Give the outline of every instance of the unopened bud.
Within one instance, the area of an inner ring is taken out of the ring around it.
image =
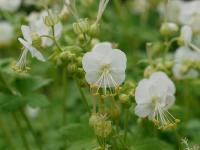
[[[184,39],[181,37],[179,37],[177,41],[178,43],[178,45],[183,46],[186,44]]]
[[[97,124],[99,122],[99,118],[98,114],[94,113],[93,113],[90,118],[89,121],[89,125],[94,128]]]
[[[95,23],[91,25],[89,31],[89,35],[92,37],[96,37],[100,32],[100,28],[99,24]]]
[[[111,134],[112,130],[112,125],[111,121],[99,120],[99,121],[94,128],[95,132],[96,135],[102,138],[106,138],[107,137]]]
[[[77,70],[77,65],[75,63],[71,63],[67,65],[67,68],[68,72],[72,74],[76,72]]]
[[[57,22],[58,24],[60,20],[58,16],[59,15],[53,14],[53,12],[49,10],[48,13],[48,17],[47,15],[44,19],[44,23],[48,26],[51,27],[57,24]]]
[[[73,61],[76,57],[76,55],[70,51],[65,51],[60,54],[60,58],[64,61]]]
[[[148,77],[156,71],[155,68],[151,67],[153,66],[149,66],[145,68],[144,73],[144,77]]]
[[[77,34],[81,34],[86,33],[89,29],[89,23],[87,18],[85,19],[81,19],[77,22],[73,24],[73,28],[75,33]]]
[[[169,36],[173,35],[178,32],[179,28],[178,28],[177,24],[169,22],[165,23],[163,23],[161,27],[160,32],[162,36]]]
[[[131,99],[130,101],[130,96],[125,94],[121,94],[120,96],[119,94],[119,98],[121,105],[122,103],[122,106],[126,108],[130,108],[132,104]]]

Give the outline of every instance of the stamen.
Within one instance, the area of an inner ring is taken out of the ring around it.
[[[13,69],[17,72],[28,72],[26,71],[30,70],[30,68],[26,66],[27,57],[28,51],[27,49],[24,49],[17,63],[12,66]]]
[[[106,64],[104,65],[102,65],[101,70],[102,72],[100,76],[96,82],[92,85],[90,86],[91,88],[92,93],[95,95],[99,95],[101,93],[100,90],[101,89],[102,89],[102,93],[104,93],[101,95],[105,97],[110,96],[114,96],[116,95],[119,88],[119,86],[115,80],[114,79],[111,73],[110,72],[110,66]]]
[[[164,129],[162,130],[173,128],[175,128],[180,121],[180,120],[175,118],[166,110],[158,103],[157,103],[155,107],[154,116],[153,114],[154,120],[153,118],[154,123],[158,128],[159,129]]]

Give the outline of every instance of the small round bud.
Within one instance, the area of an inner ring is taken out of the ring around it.
[[[92,37],[96,37],[100,32],[100,28],[99,24],[95,23],[91,25],[89,31],[89,35]]]
[[[76,72],[77,77],[81,78],[84,77],[85,73],[83,69],[84,68],[78,68],[77,73]]]
[[[68,72],[72,74],[76,72],[77,70],[77,65],[75,63],[71,63],[67,65],[67,68]]]
[[[121,103],[123,107],[128,108],[130,108],[132,104],[131,99],[130,101],[130,96],[125,94],[120,94],[119,97],[120,103]]]
[[[145,68],[144,73],[144,77],[148,77],[157,70],[154,69],[156,68],[151,67],[153,66],[149,66]]]
[[[177,24],[169,22],[165,23],[164,22],[161,26],[160,32],[162,36],[169,36],[173,35],[178,32],[179,28],[178,28]]]
[[[99,118],[98,114],[94,113],[93,113],[89,119],[89,125],[94,128],[97,124],[99,120]]]
[[[77,34],[81,34],[86,33],[89,29],[89,23],[87,18],[85,19],[81,19],[77,22],[73,24],[73,28],[75,33]]]
[[[52,11],[48,11],[48,17],[47,15],[44,19],[44,23],[48,26],[51,27],[57,24],[60,20],[58,16],[59,15],[53,14],[53,12]]]
[[[183,46],[185,45],[185,40],[181,37],[179,37],[177,41],[178,43],[178,45]]]
[[[67,61],[73,61],[76,57],[76,55],[70,51],[65,51],[60,54],[60,58],[64,61],[66,60]]]
[[[94,128],[95,132],[96,135],[102,138],[106,138],[107,137],[111,134],[112,130],[112,125],[111,121],[107,121],[103,120],[100,119],[99,121]]]
[[[82,57],[79,57],[76,59],[78,66],[82,66]]]

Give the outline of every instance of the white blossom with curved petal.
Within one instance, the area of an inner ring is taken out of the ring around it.
[[[159,128],[165,128],[170,126],[175,125],[176,120],[167,110],[174,104],[175,100],[175,95],[174,97],[175,91],[175,86],[174,84],[167,75],[163,72],[156,72],[151,75],[149,79],[145,79],[141,80],[136,88],[135,95],[135,99],[137,104],[135,108],[135,114],[139,116],[140,117],[147,117],[151,120],[155,121],[155,123],[161,127]]]
[[[48,14],[47,11],[41,11],[43,12],[39,13],[34,12],[29,15],[27,19],[29,23],[30,29],[35,32],[40,36],[48,35],[48,36],[52,34],[51,32],[52,32],[50,27],[46,26],[46,24],[44,22],[44,18],[49,15]],[[61,23],[62,22],[60,22],[56,24],[54,28],[55,30],[55,36],[57,40],[60,38],[62,33],[63,27]],[[53,43],[54,42],[50,39],[46,37],[42,37],[42,46],[51,46]]]
[[[24,51],[23,51],[21,56],[15,67],[16,69],[20,71],[26,69],[26,61],[28,52],[30,52],[32,56],[33,57],[34,57],[40,61],[45,61],[45,59],[41,53],[34,47],[33,48],[32,41],[31,32],[29,26],[22,25],[21,27],[22,35],[23,33],[23,38],[18,38],[19,42],[24,46]]]
[[[99,88],[103,88],[104,90],[104,94],[106,94],[106,89],[109,88],[115,88],[122,84],[125,79],[125,75],[126,65],[127,59],[125,53],[118,49],[113,49],[111,44],[107,42],[103,42],[105,43],[100,43],[95,45],[91,52],[87,52],[83,57],[82,64],[84,69],[86,73],[86,78],[87,82],[91,85],[95,85]]]
[[[186,47],[181,47],[177,49],[175,55],[175,65],[173,67],[173,72],[176,78],[178,79],[195,78],[199,76],[199,75],[198,71],[194,69],[190,69],[186,72],[183,72],[183,71],[186,61],[200,61],[200,54],[196,52],[191,50],[190,48]]]

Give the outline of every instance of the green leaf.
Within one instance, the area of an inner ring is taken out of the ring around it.
[[[49,105],[49,102],[46,96],[41,94],[31,93],[29,93],[29,94],[25,96],[26,101],[27,99],[27,104],[33,107],[44,107]]]
[[[7,111],[14,111],[25,105],[26,103],[23,97],[19,96],[15,96],[8,94],[4,93],[0,93],[0,110]]]

